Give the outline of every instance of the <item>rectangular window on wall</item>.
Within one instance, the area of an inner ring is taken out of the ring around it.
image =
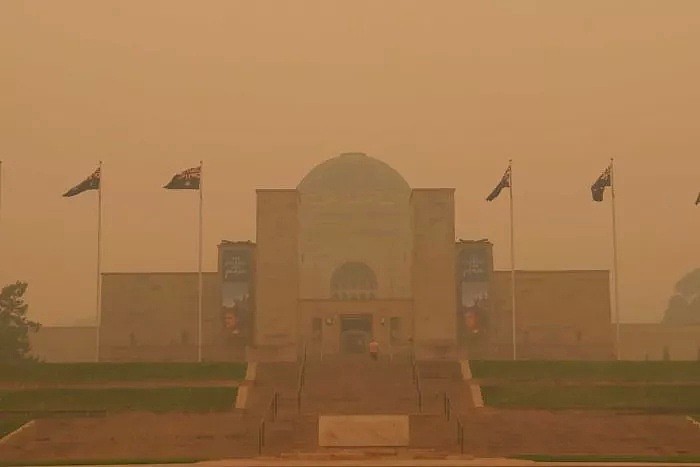
[[[390,320],[390,329],[391,343],[396,344],[400,343],[402,338],[402,323],[400,317],[391,317]]]

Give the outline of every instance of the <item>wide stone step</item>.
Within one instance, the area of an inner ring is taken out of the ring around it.
[[[461,380],[462,378],[461,367],[460,362],[454,361],[431,361],[429,362],[418,362],[417,365],[420,376],[423,379],[440,379]]]

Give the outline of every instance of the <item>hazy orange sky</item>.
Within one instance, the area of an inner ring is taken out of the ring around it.
[[[92,172],[101,158],[104,162],[104,271],[176,271],[197,269],[197,193],[165,191],[161,187],[176,172],[205,160],[205,270],[216,270],[216,243],[222,239],[255,239],[255,188],[292,187],[316,164],[341,152],[361,151],[390,163],[415,187],[456,187],[457,237],[493,240],[496,268],[509,268],[507,196],[488,204],[483,199],[498,181],[510,157],[514,160],[517,263],[523,269],[607,269],[611,267],[610,203],[592,203],[589,187],[613,156],[616,162],[622,321],[660,320],[674,283],[686,272],[700,265],[700,207],[693,206],[700,184],[700,4],[696,1],[339,1],[17,1],[0,1],[0,158],[3,162],[3,203],[0,221],[0,283],[29,280],[31,314],[46,324],[86,323],[94,318],[96,202],[94,191],[68,200],[60,195]]]

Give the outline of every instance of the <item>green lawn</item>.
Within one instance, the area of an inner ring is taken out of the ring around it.
[[[571,381],[584,382],[588,381],[611,382],[700,382],[700,361],[668,362],[662,361],[644,362],[618,361],[604,362],[561,361],[483,361],[469,361],[474,378],[493,379],[502,379],[522,381]]]
[[[630,456],[612,455],[608,456],[600,455],[567,455],[563,456],[545,455],[523,455],[514,457],[518,459],[529,460],[537,462],[588,462],[592,463],[599,462],[623,462],[646,463],[700,463],[700,456],[694,455],[660,456]]]
[[[173,388],[143,389],[44,389],[9,391],[0,391],[0,411],[106,411],[110,412],[133,411],[172,412],[201,412],[230,410],[235,403],[236,388],[205,387],[187,388],[177,387]]]
[[[76,383],[128,381],[150,381],[159,380],[182,381],[231,380],[241,380],[245,377],[246,367],[245,363],[73,363],[66,364],[49,363],[24,363],[11,365],[5,364],[0,366],[0,382],[55,383],[61,383],[65,384]]]
[[[98,459],[64,460],[60,459],[47,461],[11,461],[1,465],[6,466],[60,466],[64,465],[69,466],[86,465],[90,466],[105,465],[146,465],[169,464],[191,464],[205,460],[204,458],[157,458],[149,459],[137,458],[133,459],[129,458],[122,459],[116,458],[114,459]]]
[[[486,386],[481,388],[486,405],[497,407],[557,409],[572,408],[603,409],[632,409],[682,411],[687,414],[700,412],[700,386],[686,386],[680,385],[664,386],[571,386],[562,388],[542,386],[514,385],[516,384],[501,386]]]
[[[0,416],[0,438],[14,431],[20,427],[29,420],[25,417],[19,416]]]

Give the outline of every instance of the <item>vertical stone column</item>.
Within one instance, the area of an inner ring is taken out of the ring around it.
[[[257,190],[257,258],[255,283],[256,309],[255,325],[254,330],[258,358],[286,359],[295,358],[298,340],[298,312],[299,278],[298,249],[299,225],[298,212],[299,198],[296,190]]]
[[[417,355],[422,358],[454,357],[456,337],[455,248],[454,189],[414,189],[411,198],[413,241],[412,281],[414,308],[414,339]]]

